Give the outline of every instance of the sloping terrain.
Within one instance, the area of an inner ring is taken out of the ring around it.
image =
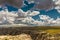
[[[0,40],[60,40],[60,27],[7,27],[5,28],[0,28]]]

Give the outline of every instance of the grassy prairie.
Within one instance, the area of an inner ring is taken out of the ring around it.
[[[28,27],[24,26],[26,27],[22,27],[16,26],[18,27],[10,27],[12,28],[9,27],[5,28],[4,32],[7,28],[9,31],[7,32],[15,30],[22,30],[20,31],[25,30],[29,30],[34,31],[32,30],[36,31],[34,30],[39,31],[44,31],[51,34],[58,34],[59,33],[60,35],[60,26],[40,26],[32,27]],[[11,30],[10,31],[10,29],[11,29]]]
[[[36,27],[37,30],[41,30],[47,32],[51,34],[55,34],[59,33],[60,35],[60,26],[48,26],[44,27],[46,26],[42,26],[40,27]]]
[[[36,31],[34,30],[39,31],[44,31],[49,33],[52,34],[60,33],[60,26],[42,26],[30,27],[25,26],[24,28],[24,26],[22,27],[16,26],[18,27],[14,27],[10,26],[12,27],[4,27],[6,28],[2,27],[2,29],[0,28],[1,31],[3,28],[4,32],[6,30],[10,30],[7,32],[15,30],[29,30],[34,31],[32,30]]]

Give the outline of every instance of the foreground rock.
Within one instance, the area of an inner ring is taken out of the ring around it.
[[[8,35],[10,36],[4,35],[6,36],[0,36],[0,40],[32,40],[31,36],[27,34],[19,34],[21,35],[12,36]]]

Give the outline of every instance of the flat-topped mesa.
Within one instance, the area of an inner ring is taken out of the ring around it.
[[[30,0],[26,0],[29,2],[30,1],[31,4],[32,1],[36,4],[35,5],[33,8],[37,10],[47,10],[51,9],[55,6],[53,0]]]
[[[8,5],[18,8],[21,8],[23,4],[23,0],[0,0],[0,5],[2,5],[2,6],[7,4]]]

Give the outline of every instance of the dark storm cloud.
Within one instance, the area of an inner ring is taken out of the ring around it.
[[[55,5],[53,1],[54,0],[27,0],[28,2],[31,1],[29,2],[34,1],[35,5],[33,8],[41,10],[47,10],[53,8]]]
[[[10,5],[17,8],[21,8],[21,7],[23,4],[23,0],[0,0],[0,5],[2,5],[2,6],[6,4],[9,5]]]

